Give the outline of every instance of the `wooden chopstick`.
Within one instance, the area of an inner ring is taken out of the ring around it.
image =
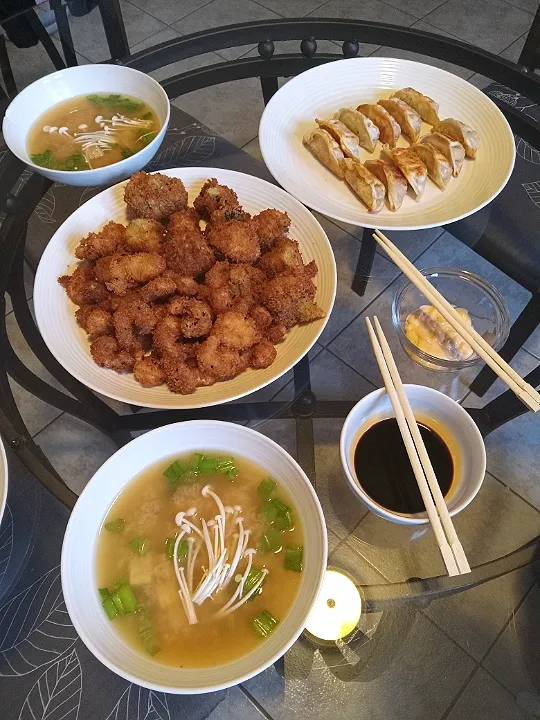
[[[366,322],[371,341],[386,390],[391,402],[396,418],[424,504],[449,576],[459,575],[459,568],[450,546],[446,538],[445,533],[430,491],[427,480],[402,407],[383,353],[381,346],[368,317],[366,317]]]
[[[445,501],[419,430],[417,422],[404,389],[396,364],[380,323],[375,315],[374,322],[378,337],[388,369],[415,445],[438,513],[446,536],[457,563],[460,573],[470,573],[470,567],[456,532]]]
[[[535,412],[540,411],[540,394],[517,373],[484,339],[477,331],[464,325],[463,320],[452,305],[439,293],[427,279],[384,234],[378,230],[372,235],[393,261],[456,331],[505,383],[529,409]]]

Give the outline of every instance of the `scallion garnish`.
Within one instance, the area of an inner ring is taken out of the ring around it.
[[[263,570],[252,566],[244,584],[243,591],[244,595],[248,593],[259,581],[264,575]],[[262,590],[262,584],[258,592],[254,593],[251,599],[254,599]]]
[[[113,600],[113,598],[110,594],[103,599],[102,605],[107,617],[111,620],[118,615],[118,611],[116,605]]]
[[[151,617],[149,613],[144,607],[139,610],[139,635],[144,649],[152,656],[158,653],[160,649],[157,644],[154,636]]]
[[[144,537],[137,537],[129,541],[129,546],[131,550],[135,553],[139,555],[144,555],[148,550],[148,538]]]
[[[185,466],[176,459],[162,474],[168,479],[171,484],[174,484],[185,474],[186,470]]]
[[[120,600],[122,605],[124,614],[130,614],[135,612],[137,608],[137,602],[131,586],[128,584],[120,587],[116,594]]]
[[[260,538],[258,549],[264,554],[279,551],[282,546],[282,533],[274,528],[269,528]]]
[[[285,546],[284,567],[285,569],[294,571],[298,572],[302,572],[303,566],[303,546]]]
[[[138,608],[136,598],[127,578],[122,577],[114,584],[112,593],[106,588],[100,588],[99,592],[102,599],[102,605],[109,619],[111,620],[118,615],[133,614]]]
[[[108,589],[106,588],[99,588],[99,593],[102,599],[103,600],[110,596],[110,593]]]
[[[276,530],[286,530],[293,527],[293,521],[291,508],[284,503],[279,498],[275,498],[263,504],[261,511],[268,519]]]
[[[104,524],[104,528],[108,531],[113,533],[117,533],[122,531],[126,525],[126,521],[123,519],[115,519],[117,520],[110,521]]]
[[[183,558],[187,557],[189,549],[189,544],[187,540],[184,539],[179,542],[177,557],[179,558]],[[166,553],[169,560],[173,560],[175,541],[176,543],[176,537],[166,538]]]
[[[260,497],[266,501],[269,501],[273,493],[277,486],[276,481],[269,477],[261,481],[258,487],[257,492]]]
[[[269,611],[265,610],[254,617],[251,622],[251,626],[255,632],[255,633],[264,638],[268,637],[278,624],[278,622]]]

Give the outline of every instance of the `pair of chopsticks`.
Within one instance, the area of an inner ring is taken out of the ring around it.
[[[463,339],[470,345],[473,350],[503,381],[530,410],[536,412],[540,410],[540,394],[517,373],[483,338],[477,331],[465,325],[463,319],[451,304],[447,301],[406,257],[378,228],[373,235],[375,239],[391,259]]]
[[[470,567],[454,527],[415,418],[407,397],[388,343],[378,319],[374,316],[374,323],[378,334],[376,334],[369,318],[365,319],[377,361],[413,470],[424,504],[448,573],[451,576],[470,572]]]

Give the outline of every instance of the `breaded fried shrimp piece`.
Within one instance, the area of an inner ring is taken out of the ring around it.
[[[269,367],[275,360],[277,352],[273,344],[268,339],[263,339],[251,348],[250,357],[250,367],[257,369],[263,369]]]
[[[249,348],[260,340],[261,335],[253,319],[245,317],[237,312],[228,311],[221,314],[217,317],[212,330],[211,337],[217,337],[222,345],[228,348],[233,348],[239,351]]]
[[[183,276],[193,278],[208,271],[212,267],[216,261],[215,254],[204,238],[202,233],[188,235],[182,239],[175,237],[169,237],[163,246],[163,254],[166,260],[167,266],[170,270]]]
[[[265,209],[257,215],[253,216],[252,220],[263,252],[271,248],[277,240],[287,233],[291,222],[290,218],[286,212],[282,212],[276,209]]]
[[[119,372],[132,371],[136,359],[127,351],[121,349],[116,339],[112,336],[102,336],[97,339],[91,344],[90,349],[91,354],[94,361],[99,366]]]
[[[143,171],[139,171],[134,174],[126,185],[124,193],[124,199],[129,209],[138,217],[159,220],[169,217],[173,213],[187,207],[188,195],[183,183],[179,178],[169,177],[159,173],[148,174]]]
[[[231,188],[219,184],[216,178],[211,178],[204,183],[198,196],[194,202],[194,208],[204,219],[209,219],[212,213],[216,211],[243,212],[236,194]]]
[[[262,255],[258,264],[259,267],[270,279],[284,272],[304,272],[304,263],[299,249],[298,242],[285,237],[282,237],[276,241],[274,245],[270,251]]]
[[[258,238],[251,221],[227,220],[217,220],[214,214],[212,219],[205,229],[205,239],[229,260],[236,263],[253,263],[260,257],[260,247]]]
[[[156,315],[148,304],[140,300],[132,300],[121,304],[118,310],[114,313],[113,320],[116,338],[121,348],[128,351],[138,360],[142,356],[142,343],[139,335],[149,334],[154,328],[156,324]]]
[[[140,288],[139,295],[142,300],[147,303],[154,302],[159,302],[168,299],[177,292],[177,285],[173,278],[163,275],[162,275],[147,283]]]
[[[216,380],[222,380],[234,377],[248,367],[249,363],[248,354],[242,355],[235,349],[223,345],[218,337],[211,336],[199,346],[197,354],[197,362],[200,369],[204,372],[216,378]]]
[[[284,325],[278,324],[272,324],[266,329],[265,334],[266,338],[273,344],[277,344],[283,341],[287,331],[287,329]]]
[[[91,311],[86,320],[86,331],[88,335],[95,338],[106,335],[110,335],[114,333],[113,317],[111,313],[98,307]]]
[[[125,246],[132,252],[157,252],[159,249],[164,238],[166,230],[162,224],[156,220],[141,218],[136,218],[129,223],[125,231]]]
[[[127,290],[139,284],[147,283],[161,274],[166,269],[166,261],[159,253],[136,253],[132,255],[114,255],[101,258],[96,264],[96,276],[104,283],[108,290],[118,295],[125,295]]]
[[[85,263],[78,266],[71,275],[67,275],[61,276],[58,280],[59,284],[65,289],[68,296],[73,303],[77,305],[95,304],[103,301],[109,296],[106,287],[96,278],[95,269],[92,264]]]
[[[263,289],[263,303],[272,314],[289,309],[292,306],[296,306],[301,302],[314,299],[316,289],[311,279],[303,275],[287,274],[282,274],[267,282]]]
[[[181,319],[170,315],[166,315],[157,322],[153,335],[153,352],[162,359],[166,357],[170,357],[179,360],[184,361],[186,356],[181,340],[182,336],[181,325]]]
[[[87,236],[81,240],[75,251],[75,256],[79,259],[96,260],[104,256],[112,254],[121,250],[125,240],[126,229],[123,225],[111,221],[104,226],[101,231],[94,233],[92,232]]]
[[[251,308],[249,315],[254,321],[259,330],[264,331],[269,328],[272,323],[273,318],[269,311],[262,305],[258,305]]]
[[[195,364],[177,360],[171,357],[165,357],[161,363],[165,376],[165,381],[169,389],[173,392],[181,394],[192,394],[198,387],[211,385],[215,383],[215,378],[210,374],[201,369]]]
[[[187,297],[175,297],[168,303],[168,312],[172,315],[179,318],[180,322],[180,328],[182,335],[186,338],[196,338],[205,337],[212,330],[213,316],[211,308],[208,302]]]
[[[157,360],[150,356],[146,356],[136,362],[133,369],[135,379],[144,387],[155,387],[163,384],[165,380],[165,373],[160,364]]]
[[[200,231],[199,217],[195,209],[190,207],[188,207],[183,210],[173,213],[169,218],[167,228],[169,234],[173,236],[182,236]]]

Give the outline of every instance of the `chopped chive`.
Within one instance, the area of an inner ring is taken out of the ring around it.
[[[268,637],[278,624],[278,622],[269,611],[265,610],[254,617],[251,622],[251,626],[255,632],[255,633],[264,638]]]
[[[290,508],[278,498],[273,498],[275,499],[270,500],[263,505],[260,511],[272,522],[280,515],[282,515],[290,511]]]
[[[135,152],[130,149],[126,147],[123,147],[121,151],[121,155],[123,159],[127,159],[135,154]]]
[[[103,600],[110,596],[110,593],[108,589],[106,588],[99,588],[99,593],[102,599]]]
[[[147,146],[148,145],[154,140],[158,133],[154,132],[149,132],[142,135],[138,138],[138,142],[140,142],[143,146]]]
[[[144,649],[152,656],[156,654],[160,651],[154,636],[151,617],[148,611],[144,608],[139,608],[139,635]]]
[[[119,615],[124,615],[124,610],[122,601],[118,593],[119,592],[114,592],[110,597]]]
[[[189,545],[188,541],[184,539],[180,541],[178,548],[177,557],[179,558],[183,558],[187,557],[189,549]],[[176,537],[171,538],[166,538],[166,552],[168,560],[172,560],[174,555],[174,547],[176,540]]]
[[[189,545],[188,541],[184,539],[179,543],[178,550],[178,558],[183,558],[187,557],[189,549]]]
[[[215,474],[217,471],[217,458],[213,457],[205,456],[201,461],[198,469],[201,474]]]
[[[289,508],[288,510],[278,515],[273,522],[274,528],[280,531],[288,530],[294,527],[291,510]]]
[[[282,546],[282,533],[273,528],[269,528],[261,537],[258,548],[263,554],[267,554],[271,552],[275,552],[280,550]]]
[[[175,483],[185,474],[186,470],[185,466],[176,459],[162,474],[168,479],[171,484]]]
[[[139,555],[144,555],[148,550],[148,538],[144,537],[137,537],[129,541],[129,546],[131,550],[135,553]]]
[[[257,492],[260,497],[266,501],[269,501],[273,493],[277,486],[276,481],[269,477],[261,481],[258,487]]]
[[[120,588],[124,586],[129,584],[129,578],[125,577],[122,577],[115,583],[113,587],[113,591],[116,591]]]
[[[107,617],[111,620],[118,615],[118,610],[112,596],[109,595],[103,599],[102,605]]]
[[[142,115],[141,119],[145,120],[153,118],[152,117],[152,112],[148,112],[143,115]]]
[[[109,532],[116,533],[120,532],[125,528],[126,521],[120,518],[113,521],[110,521],[104,524],[104,528]]]
[[[165,542],[166,548],[166,554],[168,559],[171,560],[173,559],[174,551],[174,547],[176,540],[175,536],[171,538],[167,538]]]
[[[124,613],[126,614],[130,614],[135,612],[137,608],[137,602],[130,584],[121,586],[118,590],[117,594],[122,604]]]
[[[302,572],[303,568],[303,546],[285,546],[284,565],[284,569],[291,570],[297,572]]]
[[[190,463],[189,470],[190,472],[195,473],[199,472],[199,467],[201,463],[204,459],[204,455],[200,453],[195,453],[192,458]]]
[[[260,580],[263,575],[263,570],[252,566],[244,584],[244,594],[248,593]],[[258,592],[254,593],[251,599],[255,599],[256,596],[262,592],[262,583]]]

